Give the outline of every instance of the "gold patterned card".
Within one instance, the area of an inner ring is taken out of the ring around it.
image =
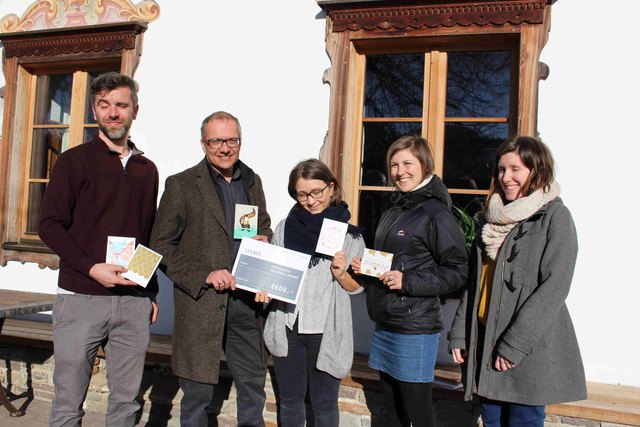
[[[375,250],[373,249],[365,248],[361,262],[360,272],[363,274],[379,278],[386,272],[390,271],[394,254]]]
[[[139,243],[131,259],[126,267],[128,271],[122,274],[122,276],[136,283],[141,286],[146,287],[148,283],[158,266],[163,256],[146,247],[140,244]]]

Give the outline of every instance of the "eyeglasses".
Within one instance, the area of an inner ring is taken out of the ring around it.
[[[314,200],[318,200],[322,196],[324,191],[331,183],[328,183],[324,188],[320,189],[315,189],[308,193],[304,192],[298,192],[295,196],[298,201],[302,203],[307,201],[308,197],[313,197]]]
[[[241,142],[241,137],[235,137],[233,138],[213,138],[206,140],[202,141],[210,148],[214,149],[218,149],[222,147],[223,143],[226,143],[229,148],[236,148],[240,146]]]

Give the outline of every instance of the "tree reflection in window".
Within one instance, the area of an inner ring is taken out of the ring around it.
[[[389,207],[389,191],[386,167],[386,152],[391,143],[402,135],[422,135],[422,121],[437,116],[437,108],[444,103],[444,141],[430,141],[437,150],[434,154],[437,163],[442,165],[442,178],[449,189],[457,189],[459,194],[453,195],[457,205],[471,214],[482,208],[482,201],[490,185],[490,175],[496,149],[500,142],[509,136],[511,123],[512,77],[511,50],[500,51],[447,52],[447,74],[438,78],[446,78],[446,99],[437,100],[428,107],[433,110],[423,111],[424,98],[426,89],[424,80],[425,70],[425,53],[366,55],[362,133],[362,151],[360,169],[359,208],[358,223],[363,228],[366,245],[372,245],[376,227],[381,214]],[[434,68],[429,73],[438,73],[442,69]],[[379,187],[375,191],[369,187]]]
[[[371,55],[367,57],[364,110],[364,117],[422,117],[424,74],[424,54],[386,55]]]

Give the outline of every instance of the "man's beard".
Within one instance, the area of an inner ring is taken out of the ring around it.
[[[121,126],[114,128],[109,128],[103,125],[99,125],[100,130],[112,140],[120,140],[124,138],[127,134],[128,130],[125,126]]]

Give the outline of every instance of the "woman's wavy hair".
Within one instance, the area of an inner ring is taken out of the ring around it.
[[[527,180],[522,187],[521,194],[524,198],[539,189],[548,190],[550,185],[554,180],[554,160],[549,149],[540,139],[527,136],[517,136],[512,139],[504,141],[498,148],[496,154],[493,168],[491,185],[489,193],[486,200],[486,205],[493,194],[498,193],[504,199],[504,195],[498,179],[499,171],[498,164],[501,157],[506,154],[514,152],[519,156],[523,163],[531,172]]]
[[[288,193],[297,203],[296,192],[296,185],[299,179],[301,178],[309,180],[321,180],[327,184],[334,183],[333,194],[330,200],[330,205],[339,205],[342,201],[342,189],[336,177],[324,163],[317,159],[308,159],[298,163],[290,172],[288,184]]]

